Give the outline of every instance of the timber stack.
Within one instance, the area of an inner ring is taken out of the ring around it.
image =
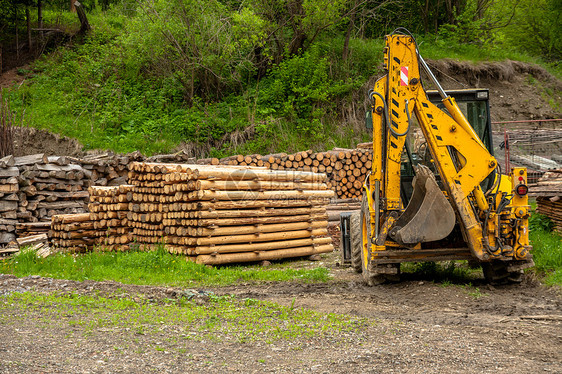
[[[317,173],[325,173],[328,178],[326,182],[328,188],[336,191],[336,197],[341,199],[356,198],[361,197],[361,188],[367,174],[371,170],[372,158],[372,143],[362,143],[355,149],[349,149],[335,148],[331,151],[315,153],[309,150],[291,154],[279,153],[262,156],[257,154],[244,156],[240,155],[232,156],[220,159],[212,158],[197,160],[199,164],[265,167],[272,170],[292,170]]]
[[[548,216],[554,224],[554,230],[562,235],[562,169],[552,170],[545,173],[536,184],[530,185],[530,191],[529,195],[537,197],[537,212]]]
[[[15,167],[15,161],[13,156],[8,156],[0,159],[0,246],[8,244],[16,239],[16,226],[18,222],[18,218],[17,213],[19,197],[19,187],[18,183],[19,171],[17,167]]]
[[[327,216],[325,206],[334,193],[326,187],[326,174],[292,171],[274,171],[258,167],[144,163],[134,162],[130,164],[129,183],[134,185],[130,216],[134,237],[138,243],[151,245],[163,240],[169,252],[185,254],[198,263],[213,265],[297,257],[332,251],[331,239],[326,237]]]
[[[172,240],[165,236],[163,217],[165,213],[174,208],[172,200],[173,196],[166,191],[164,183],[164,175],[176,170],[177,164],[167,164],[134,162],[129,165],[128,180],[129,184],[133,186],[131,200],[127,217],[134,241],[138,244],[141,249],[149,250],[153,248],[158,244],[164,244],[168,243]],[[167,244],[166,249],[172,253],[183,254],[182,248]],[[182,209],[178,205],[177,209]]]
[[[129,203],[133,198],[133,185],[120,185],[118,186],[91,186],[88,190],[90,197],[90,202],[88,208],[95,232],[94,235],[97,239],[95,244],[100,246],[102,250],[128,250],[129,245],[132,241],[132,236],[130,232],[129,223],[127,216],[129,211]]]
[[[58,251],[74,253],[78,253],[91,251],[96,243],[97,237],[97,230],[94,229],[94,223],[91,219],[89,213],[82,213],[80,214],[71,214],[53,215],[51,218],[51,229],[49,232],[49,238],[53,247]]]
[[[42,154],[20,157],[15,157],[15,165],[19,170],[19,206],[17,212],[17,218],[22,222],[31,222],[48,221],[53,215],[64,214],[73,214],[86,212],[86,206],[88,198],[87,189],[91,173],[79,164],[71,162],[70,158],[62,156],[56,156],[48,157]]]
[[[90,172],[91,185],[100,186],[110,186],[125,185],[127,181],[128,166],[129,162],[141,160],[145,157],[138,151],[122,155],[117,155],[111,152],[107,152],[100,154],[91,154],[79,159],[73,159],[78,163],[82,165],[82,167]]]

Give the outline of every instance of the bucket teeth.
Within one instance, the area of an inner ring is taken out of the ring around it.
[[[448,200],[438,186],[434,176],[430,169],[423,165],[415,166],[416,175],[412,183],[414,188],[412,196],[408,205],[393,227],[390,236],[399,243],[404,245],[411,246],[421,242],[426,242],[439,240],[448,236],[453,229],[456,221],[454,211]]]

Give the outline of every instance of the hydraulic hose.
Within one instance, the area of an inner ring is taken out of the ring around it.
[[[405,101],[405,108],[408,119],[408,126],[406,130],[402,133],[399,133],[394,130],[391,125],[390,118],[387,108],[387,104],[383,96],[379,93],[373,90],[372,94],[376,95],[382,100],[383,104],[383,111],[385,116],[385,120],[390,131],[394,136],[398,137],[406,135],[410,129],[411,125],[411,120],[408,108],[408,100]]]

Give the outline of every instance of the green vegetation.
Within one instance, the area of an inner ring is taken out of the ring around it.
[[[401,269],[402,273],[407,273],[414,274],[418,277],[445,285],[458,284],[470,284],[473,280],[482,276],[480,269],[470,269],[466,261],[450,261],[448,262],[431,262],[405,263],[401,264]]]
[[[9,273],[17,276],[40,275],[46,277],[75,280],[111,280],[125,283],[149,285],[191,286],[204,285],[227,285],[245,282],[286,281],[323,282],[328,281],[330,277],[326,268],[304,269],[269,269],[256,266],[205,267],[186,260],[184,256],[172,255],[161,249],[153,252],[132,251],[128,252],[96,252],[74,255],[60,253],[43,259],[37,258],[34,252],[26,251],[17,256],[0,261],[0,273]]]
[[[229,296],[211,296],[207,302],[201,303],[182,298],[176,300],[166,299],[156,304],[140,297],[108,295],[52,294],[29,293],[14,293],[0,297],[0,325],[12,323],[16,318],[27,319],[37,315],[45,328],[71,327],[76,331],[85,335],[92,334],[101,328],[125,328],[133,335],[148,335],[161,333],[163,327],[175,332],[167,337],[169,343],[181,350],[181,341],[190,340],[234,341],[241,343],[255,341],[270,343],[280,340],[289,340],[313,337],[331,337],[343,342],[342,332],[358,332],[363,330],[368,321],[334,314],[323,314],[301,308],[287,307],[272,303],[251,299],[239,300]],[[158,345],[153,345],[153,349],[159,349]]]
[[[533,258],[538,272],[544,274],[544,280],[546,284],[553,284],[562,285],[562,236],[552,232],[552,223],[546,216],[536,213],[531,216],[530,223],[530,238],[533,249]]]
[[[195,156],[224,156],[237,153],[267,153],[308,149],[320,150],[335,146],[347,147],[369,139],[363,124],[369,80],[380,73],[383,42],[382,36],[402,25],[416,34],[422,54],[427,58],[455,58],[474,61],[511,59],[539,63],[560,75],[558,63],[562,49],[560,38],[560,0],[541,0],[539,5],[529,5],[531,0],[422,2],[408,0],[355,2],[343,0],[278,1],[164,0],[144,1],[84,0],[93,31],[49,52],[33,65],[24,84],[12,88],[5,95],[30,125],[78,138],[87,148],[107,148],[117,151],[168,152],[182,142],[188,143]],[[24,7],[36,7],[36,2],[19,0],[14,2],[0,1],[0,20],[13,27],[2,29],[0,40],[8,40],[17,18],[20,34],[24,33]],[[44,23],[69,30],[79,28],[76,16],[67,10],[68,3],[56,0],[44,5]],[[33,10],[30,21],[33,28],[38,20]]]

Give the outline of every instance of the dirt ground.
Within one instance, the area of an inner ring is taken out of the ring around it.
[[[204,289],[219,295],[231,294],[239,298],[250,298],[310,309],[323,313],[337,313],[351,318],[362,317],[376,322],[368,330],[348,333],[341,340],[309,338],[276,341],[270,345],[262,342],[192,341],[173,342],[166,338],[177,333],[179,326],[169,326],[154,334],[136,335],[127,328],[99,328],[87,336],[78,327],[71,325],[65,316],[45,327],[45,317],[33,312],[25,320],[16,318],[0,328],[0,373],[130,373],[151,372],[182,373],[186,372],[297,373],[399,372],[414,373],[489,373],[494,372],[519,373],[562,372],[562,299],[559,289],[546,287],[529,278],[520,286],[491,287],[478,278],[471,285],[439,284],[412,274],[401,283],[371,287],[364,286],[360,276],[349,268],[336,265],[338,254],[330,254],[319,262],[302,261],[294,263],[296,267],[327,266],[334,277],[332,281],[320,284],[294,283],[241,284],[234,286]],[[16,292],[36,291],[45,293],[62,292],[75,292],[80,294],[123,295],[153,302],[178,295],[183,290],[176,288],[126,285],[113,282],[79,282],[36,277],[16,278],[10,275],[0,275],[0,295]],[[15,317],[23,311],[13,311]]]

